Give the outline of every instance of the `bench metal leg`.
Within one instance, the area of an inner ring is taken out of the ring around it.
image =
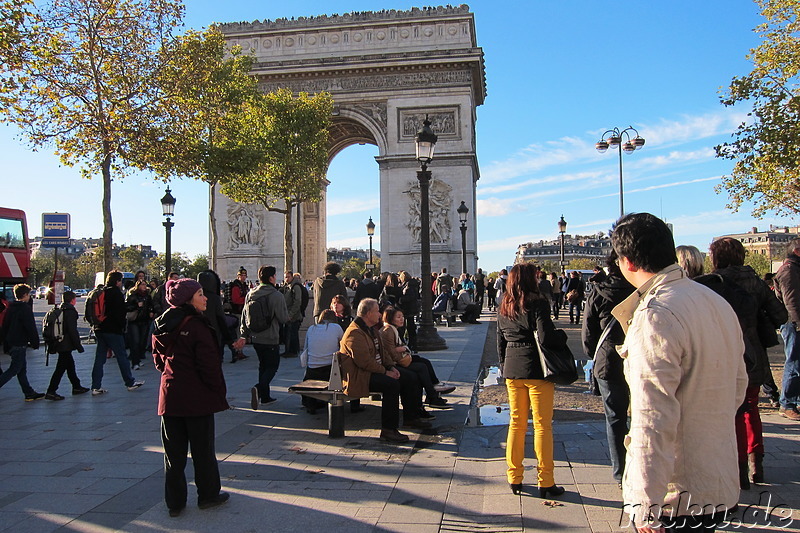
[[[329,438],[341,438],[345,436],[344,428],[345,408],[345,402],[341,399],[336,398],[328,404],[328,418]]]

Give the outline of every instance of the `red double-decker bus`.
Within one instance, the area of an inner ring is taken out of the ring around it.
[[[13,299],[11,292],[15,284],[27,282],[30,274],[31,260],[26,219],[26,215],[22,210],[0,207],[0,288],[9,300]]]

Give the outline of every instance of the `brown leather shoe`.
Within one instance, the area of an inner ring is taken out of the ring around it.
[[[430,422],[426,420],[419,418],[414,419],[410,419],[404,421],[403,427],[411,428],[424,429],[430,429],[432,426]]]
[[[794,408],[780,408],[779,412],[781,416],[794,421],[800,421],[800,413]]]
[[[394,443],[404,443],[409,441],[409,437],[401,433],[396,429],[382,429],[380,435],[380,440],[383,440]]]

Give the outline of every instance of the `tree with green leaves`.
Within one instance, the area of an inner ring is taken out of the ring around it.
[[[20,0],[1,0],[0,14],[12,13],[16,17],[14,25],[3,20],[0,32],[0,62],[4,65],[0,71],[0,114],[22,129],[22,134],[34,147],[53,146],[63,165],[80,167],[83,178],[102,175],[103,189],[102,208],[104,228],[103,234],[105,272],[113,267],[112,248],[111,181],[123,178],[133,155],[141,150],[140,139],[153,119],[156,105],[164,96],[155,80],[162,67],[160,50],[172,39],[173,32],[181,23],[183,5],[180,0],[51,0],[37,4]]]
[[[247,124],[250,128],[249,132],[263,151],[263,163],[258,170],[224,184],[221,189],[225,195],[237,202],[262,204],[268,211],[284,214],[284,270],[293,270],[292,209],[303,202],[320,202],[328,163],[328,131],[333,105],[332,97],[324,92],[312,96],[303,92],[295,96],[289,89],[280,89],[255,100]]]
[[[160,253],[148,262],[147,269],[151,276],[161,280],[165,280],[168,273],[165,269],[166,253]],[[173,252],[171,255],[171,271],[175,272],[181,275],[186,275],[191,262],[188,258],[185,253]]]
[[[591,270],[602,263],[602,260],[597,260],[585,258],[573,258],[569,263],[566,268],[566,270]]]
[[[127,272],[136,272],[139,270],[144,269],[146,261],[143,256],[142,252],[134,247],[128,246],[119,251],[119,260],[117,263],[117,268],[122,271]]]
[[[251,173],[263,164],[263,153],[245,122],[251,119],[252,99],[259,97],[256,78],[250,74],[253,57],[242,55],[240,47],[228,47],[221,32],[212,27],[201,32],[191,31],[178,38],[162,51],[165,66],[158,75],[158,83],[163,93],[171,96],[160,101],[157,112],[148,130],[151,147],[141,152],[140,165],[166,180],[175,177],[189,177],[205,181],[210,187],[209,217],[211,234],[211,266],[216,267],[217,236],[215,214],[215,194],[218,184],[227,182],[239,176]]]
[[[752,107],[747,120],[741,124],[733,135],[733,141],[716,146],[717,157],[734,160],[734,168],[729,176],[724,176],[717,190],[727,192],[730,198],[728,207],[736,211],[747,201],[755,205],[752,215],[760,217],[771,211],[780,214],[800,214],[800,83],[800,42],[797,38],[800,27],[800,3],[793,0],[756,0],[766,21],[754,29],[761,36],[761,43],[746,56],[753,64],[753,70],[745,76],[735,77],[721,97],[721,103],[726,106],[742,104]]]

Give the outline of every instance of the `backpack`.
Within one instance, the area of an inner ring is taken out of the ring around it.
[[[245,302],[245,309],[247,314],[248,320],[247,326],[249,330],[255,333],[259,333],[268,329],[271,325],[272,317],[267,314],[266,302],[267,296],[263,296],[257,299],[251,299]]]
[[[97,326],[101,325],[106,319],[105,290],[101,290],[95,297],[91,305],[92,311],[92,325]]]
[[[308,307],[310,296],[309,292],[305,284],[300,284],[301,290],[301,313],[304,318],[305,316],[307,307]]]
[[[49,353],[56,353],[57,346],[62,342],[64,337],[63,330],[63,313],[61,307],[52,307],[45,315],[43,319],[42,336],[47,349]]]

